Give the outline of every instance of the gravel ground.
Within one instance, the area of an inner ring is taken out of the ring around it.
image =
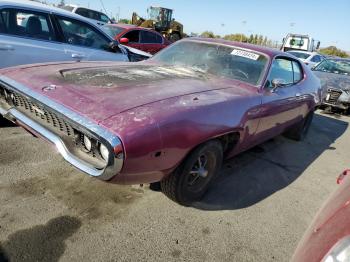
[[[317,114],[307,139],[303,142],[294,142],[280,136],[225,163],[218,179],[203,200],[192,207],[182,207],[166,198],[161,192],[150,191],[149,187],[111,185],[86,176],[65,162],[50,145],[32,136],[19,127],[15,127],[2,120],[0,124],[0,260],[21,261],[288,261],[303,233],[322,203],[336,187],[335,179],[342,170],[349,167],[350,132],[348,128],[350,121],[348,117]]]

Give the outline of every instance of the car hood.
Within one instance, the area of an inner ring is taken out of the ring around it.
[[[155,102],[179,96],[195,93],[232,87],[233,83],[238,87],[240,82],[231,80],[209,77],[202,73],[179,67],[163,66],[141,62],[137,63],[116,63],[100,62],[98,63],[68,63],[35,65],[21,67],[10,70],[4,70],[0,73],[6,77],[10,78],[23,85],[55,101],[76,112],[88,117],[98,123],[112,116],[136,107]]]
[[[350,89],[350,76],[346,75],[325,72],[319,71],[314,71],[314,73],[321,81],[321,83],[323,90],[327,90],[329,88],[333,88],[340,89],[344,91],[349,91]]]

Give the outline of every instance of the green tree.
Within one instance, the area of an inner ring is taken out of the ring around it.
[[[127,24],[131,24],[131,20],[124,18],[120,19],[119,19],[118,23]]]
[[[260,45],[262,45],[263,41],[263,36],[261,35],[259,35],[257,44]]]
[[[255,34],[253,43],[256,44],[258,44],[258,36],[259,35]]]
[[[320,53],[327,55],[336,56],[344,58],[346,58],[350,56],[344,51],[334,46],[330,46],[325,48],[320,49]]]
[[[255,35],[251,34],[248,40],[249,43],[254,43],[254,36]]]
[[[262,44],[263,46],[267,46],[267,42],[268,40],[266,36],[265,36],[263,41]]]
[[[206,38],[215,38],[215,34],[211,31],[205,31],[203,32],[202,32],[200,36]]]

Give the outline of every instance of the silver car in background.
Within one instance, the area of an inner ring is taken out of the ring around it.
[[[314,73],[321,81],[323,95],[322,104],[323,107],[327,107],[333,110],[340,110],[350,115],[350,59],[333,58],[335,59],[327,59],[322,62],[312,69]]]
[[[319,63],[325,59],[326,58],[322,55],[316,52],[312,52],[302,51],[292,50],[294,51],[287,51],[287,53],[291,54],[298,58],[303,62],[309,67],[311,68],[315,66]]]
[[[141,51],[123,46],[109,36],[98,26],[83,17],[61,9],[38,3],[32,1],[20,0],[0,0],[0,68],[8,67],[16,65],[60,61],[136,61],[145,59],[151,56]]]

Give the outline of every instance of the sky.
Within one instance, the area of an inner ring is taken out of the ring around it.
[[[296,33],[307,34],[316,39],[321,41],[321,47],[333,45],[350,52],[350,0],[294,0],[290,1],[276,0],[177,0],[135,0],[131,1],[113,0],[65,0],[65,3],[76,4],[98,10],[103,10],[102,2],[109,16],[117,17],[118,12],[120,18],[126,18],[130,19],[133,11],[137,12],[141,17],[147,17],[147,8],[150,6],[160,6],[174,9],[174,13],[173,17],[184,25],[184,31],[188,34],[192,32],[199,33],[208,30],[222,36],[227,34],[236,33],[243,33],[247,35],[254,34],[261,34],[275,41],[281,42],[283,37],[288,33]],[[47,2],[54,3],[58,3],[60,0],[47,0]]]

